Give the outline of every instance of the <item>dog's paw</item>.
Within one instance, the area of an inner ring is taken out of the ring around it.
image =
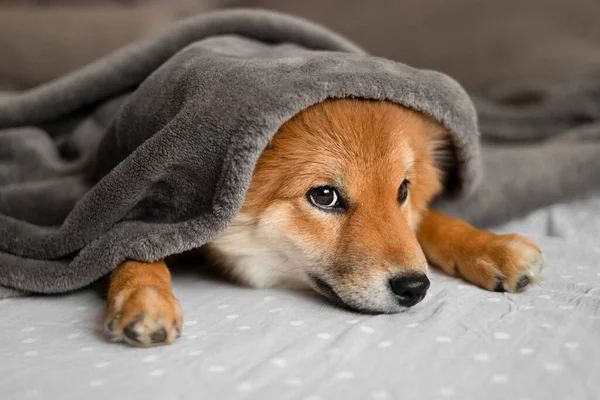
[[[183,318],[182,309],[177,299],[170,293],[151,287],[144,287],[133,289],[125,289],[110,298],[104,324],[105,332],[112,341],[123,342],[139,347],[148,347],[172,343],[181,333]]]
[[[529,239],[516,234],[497,235],[486,233],[484,237],[463,248],[456,265],[457,271],[467,280],[489,290],[504,292],[520,292],[530,285],[539,281],[542,270],[545,264],[540,249]]]

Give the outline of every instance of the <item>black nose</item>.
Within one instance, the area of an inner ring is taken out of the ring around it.
[[[390,285],[392,290],[397,297],[398,301],[401,306],[410,307],[420,302],[425,296],[427,291],[430,286],[430,282],[426,275],[415,273],[403,274],[393,277],[390,281]]]

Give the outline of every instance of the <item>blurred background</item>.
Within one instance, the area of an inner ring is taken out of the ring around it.
[[[401,61],[415,66],[440,70],[454,76],[471,91],[493,96],[504,84],[521,78],[551,80],[573,70],[600,64],[600,0],[300,0],[0,0],[0,89],[22,89],[42,83],[90,62],[123,45],[161,30],[178,19],[216,9],[231,7],[258,7],[284,11],[318,21],[348,36],[373,54]]]

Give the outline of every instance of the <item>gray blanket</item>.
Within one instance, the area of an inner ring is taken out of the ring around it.
[[[0,252],[0,285],[31,292],[57,293],[85,286],[128,258],[149,261],[202,245],[227,226],[239,208],[256,158],[279,126],[297,112],[325,98],[350,96],[390,100],[425,112],[445,125],[453,136],[457,159],[457,179],[450,182],[448,193],[469,193],[481,172],[472,104],[458,85],[446,76],[369,56],[351,42],[317,25],[278,14],[242,10],[216,13],[187,20],[160,35],[131,46],[65,78],[27,92],[0,97],[0,143]],[[480,225],[499,223],[538,207],[600,190],[600,159],[598,90],[594,74],[585,70],[552,87],[539,87],[531,82],[517,82],[486,98],[476,97],[483,139],[483,181],[474,193],[462,201],[436,204],[441,209]],[[0,288],[0,297],[9,297],[9,292]]]
[[[17,290],[38,293],[59,293],[87,286],[127,259],[151,261],[201,246],[227,227],[241,206],[256,160],[278,128],[295,114],[313,104],[332,97],[353,97],[391,101],[424,112],[444,125],[451,135],[456,162],[449,172],[456,176],[447,184],[447,194],[469,193],[480,173],[477,123],[472,102],[458,83],[440,73],[415,69],[395,62],[366,55],[360,48],[334,33],[306,21],[267,12],[241,10],[210,14],[187,20],[157,36],[128,47],[77,72],[27,92],[7,94],[0,98],[0,183],[0,286],[0,298],[10,296]]]
[[[552,85],[532,79],[514,82],[487,98],[473,97],[479,114],[482,139],[485,177],[475,195],[461,202],[458,206],[446,205],[445,210],[480,225],[498,224],[522,215],[526,211],[591,194],[600,190],[600,69],[591,68],[574,72]]]

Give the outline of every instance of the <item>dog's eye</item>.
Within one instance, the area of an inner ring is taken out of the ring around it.
[[[410,183],[411,182],[405,179],[400,186],[398,192],[398,203],[403,204],[406,200],[408,196],[408,187]]]
[[[342,202],[339,194],[336,189],[330,186],[323,186],[311,189],[307,194],[308,199],[312,205],[318,208],[329,210],[342,208]]]

